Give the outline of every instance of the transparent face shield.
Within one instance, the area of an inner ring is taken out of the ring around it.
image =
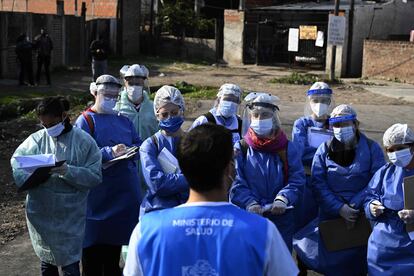
[[[279,109],[274,105],[266,103],[252,103],[246,105],[243,111],[243,115],[242,120],[243,118],[242,131],[242,137],[246,134],[253,120],[267,120],[271,119],[272,125],[272,133],[281,127],[281,123],[279,115]]]
[[[314,95],[307,96],[307,98],[304,110],[304,115],[308,117],[311,116],[315,119],[326,120],[334,107],[335,107],[335,103],[332,94],[312,94]]]

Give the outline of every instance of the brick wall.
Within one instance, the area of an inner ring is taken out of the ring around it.
[[[362,77],[370,77],[386,79],[397,79],[411,83],[414,83],[414,43],[403,41],[392,41],[370,40],[364,40]]]
[[[57,14],[56,0],[2,0],[0,7],[0,11],[26,12],[26,2],[27,4],[27,12],[35,13],[50,14]],[[77,15],[81,14],[82,1],[86,3],[87,13],[87,19],[98,18],[115,18],[117,9],[117,0],[77,0]],[[64,6],[65,14],[70,15],[75,15],[75,0],[64,0]]]

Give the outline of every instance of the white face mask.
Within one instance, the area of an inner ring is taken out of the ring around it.
[[[231,101],[224,101],[222,100],[219,105],[218,108],[219,113],[224,117],[228,118],[236,114],[237,112],[238,104],[235,103]]]
[[[137,103],[138,102],[142,99],[143,95],[143,86],[133,85],[135,86],[128,86],[126,89],[128,96],[128,97],[133,103]]]
[[[338,127],[333,127],[333,130],[335,138],[339,141],[346,144],[347,143],[351,142],[355,136],[355,131],[353,126],[349,126],[345,127],[341,127],[337,128]]]
[[[406,167],[411,161],[413,157],[413,153],[411,153],[411,149],[410,148],[406,148],[401,150],[387,153],[389,160],[395,165],[401,167]]]
[[[271,118],[267,118],[269,119],[256,120],[252,120],[250,126],[256,134],[260,136],[264,136],[268,135],[272,132],[273,126],[273,119]]]
[[[105,114],[112,114],[116,112],[113,110],[116,104],[117,99],[108,98],[104,98],[99,104],[99,112]]]
[[[46,131],[48,135],[52,137],[56,137],[60,135],[62,133],[65,128],[63,122],[61,122],[49,128],[46,128]]]
[[[319,103],[310,103],[310,108],[311,106],[312,111],[317,117],[321,117],[323,115],[327,114],[329,106],[327,104]]]

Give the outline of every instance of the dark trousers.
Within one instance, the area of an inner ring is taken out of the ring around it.
[[[25,77],[27,77],[29,84],[34,85],[33,76],[32,61],[27,61],[19,60],[20,64],[19,83],[20,85],[24,85],[25,83]]]
[[[45,262],[41,262],[41,275],[44,276],[59,276],[58,267],[51,264],[49,264]],[[65,266],[62,267],[62,271],[64,276],[80,276],[79,261],[72,264]]]
[[[51,57],[49,56],[45,56],[39,55],[37,59],[37,73],[36,80],[39,85],[42,66],[44,66],[45,70],[46,77],[47,83],[48,84],[50,85],[51,83],[50,78],[49,65],[50,67]]]
[[[82,266],[83,276],[118,276],[122,275],[119,265],[121,249],[121,246],[115,245],[95,245],[83,249],[82,260]]]

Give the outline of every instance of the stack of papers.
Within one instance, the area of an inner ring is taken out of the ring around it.
[[[330,130],[314,127],[309,127],[308,130],[308,145],[314,148],[317,148],[322,144],[325,142],[330,140],[333,136],[333,132]]]
[[[172,153],[165,148],[163,148],[161,152],[159,154],[157,159],[161,166],[164,173],[176,173],[180,170],[179,166],[178,161]]]
[[[38,155],[16,156],[13,158],[16,160],[17,164],[17,168],[22,169],[27,172],[30,173],[34,172],[37,169],[43,167],[48,167],[55,166],[56,160],[56,158],[54,154],[40,154]]]
[[[404,204],[404,209],[408,209],[410,210],[414,209],[414,176],[408,176],[410,177],[405,177],[403,183]],[[406,226],[406,230],[411,240],[414,240],[414,224],[407,224]]]

